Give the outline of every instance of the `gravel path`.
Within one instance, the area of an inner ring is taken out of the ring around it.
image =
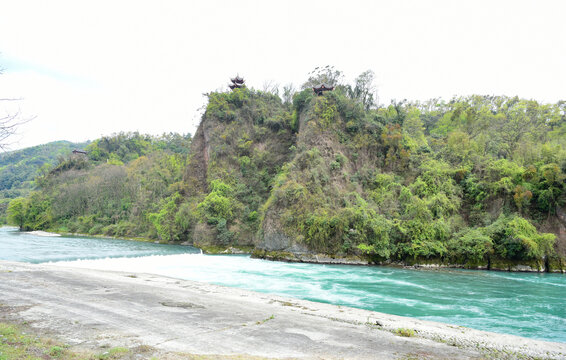
[[[450,325],[390,315],[369,311],[300,300],[148,274],[136,274],[60,267],[46,264],[37,265],[0,261],[0,320],[24,322],[36,330],[49,334],[76,348],[97,349],[116,346],[124,346],[132,349],[143,345],[156,350],[160,358],[183,357],[178,353],[212,355],[236,355],[272,358],[326,359],[430,359],[541,358],[566,359],[566,344],[538,341],[515,336],[491,333]],[[410,337],[397,335],[404,330]]]

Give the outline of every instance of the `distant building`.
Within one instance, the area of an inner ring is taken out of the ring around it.
[[[312,88],[315,94],[319,96],[323,95],[323,92],[326,91],[331,91],[335,88],[333,86],[331,87],[327,87],[326,85],[322,84],[318,87],[314,87]]]
[[[78,154],[87,155],[88,153],[86,151],[74,149],[72,152],[74,154]]]
[[[237,77],[231,79],[232,84],[229,84],[230,89],[234,90],[235,89],[245,87],[245,80],[242,78],[238,76],[235,76]]]

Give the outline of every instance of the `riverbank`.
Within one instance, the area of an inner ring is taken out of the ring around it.
[[[249,254],[254,258],[275,261],[302,263],[339,265],[386,266],[401,268],[436,269],[458,269],[500,271],[507,272],[559,273],[566,274],[566,259],[559,257],[554,257],[545,261],[534,260],[530,261],[513,261],[494,258],[482,263],[452,263],[446,262],[441,259],[413,259],[402,261],[380,260],[365,256],[330,254],[303,252],[275,251],[267,251],[248,246],[229,245],[227,246],[200,244],[194,244],[187,242],[162,242],[152,239],[140,237],[122,237],[103,235],[95,235],[76,233],[34,231],[25,233],[48,237],[57,236],[88,237],[102,239],[111,239],[171,245],[191,246],[201,250],[205,254]]]
[[[566,359],[566,344],[540,341],[514,336],[491,333],[450,325],[384,314],[376,312],[263,294],[237,289],[146,274],[113,272],[62,267],[44,264],[37,265],[0,261],[1,320],[23,322],[37,331],[50,335],[69,345],[71,349],[97,351],[104,348],[123,347],[131,349],[146,346],[161,358],[173,357],[180,353],[227,356],[254,356],[270,358],[341,359],[395,359],[424,358],[429,359],[538,358]]]
[[[299,253],[284,251],[270,251],[255,249],[252,253],[252,257],[265,260],[304,263],[323,264],[356,265],[368,265],[389,266],[407,268],[438,269],[456,269],[479,270],[501,271],[514,272],[531,272],[542,273],[546,272],[555,273],[566,273],[566,264],[565,259],[558,257],[544,261],[532,260],[534,261],[515,261],[499,259],[491,259],[488,261],[480,263],[470,263],[458,264],[445,262],[440,259],[414,259],[403,261],[380,260],[362,256],[350,255],[336,255],[309,253],[307,252]]]

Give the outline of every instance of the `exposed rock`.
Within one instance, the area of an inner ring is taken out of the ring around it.
[[[532,266],[517,264],[519,265],[512,266],[510,267],[510,271],[515,272],[543,272],[545,271],[544,267],[534,267],[536,268],[530,267]]]
[[[194,228],[192,237],[194,245],[198,247],[201,245],[213,244],[217,242],[216,238],[216,231],[208,225],[203,223],[199,223]]]

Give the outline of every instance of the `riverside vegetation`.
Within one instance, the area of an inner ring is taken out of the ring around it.
[[[57,161],[62,161],[74,148],[81,148],[87,145],[87,143],[73,143],[66,141],[56,141],[44,145],[40,145],[12,152],[0,153],[0,223],[5,223],[6,210],[10,200],[15,198],[28,196],[35,186],[34,181],[37,175],[47,172]]]
[[[296,92],[286,86],[282,98],[274,91],[259,91],[247,88],[209,93],[205,112],[194,137],[175,134],[156,138],[135,133],[120,134],[95,140],[86,147],[88,155],[71,155],[41,174],[35,181],[37,188],[26,197],[13,199],[7,208],[10,222],[26,230],[36,229],[126,237],[143,237],[168,242],[185,242],[212,251],[243,249],[265,258],[298,261],[369,263],[437,264],[471,268],[564,271],[566,267],[566,101],[551,104],[505,96],[477,96],[455,97],[450,100],[434,99],[425,102],[393,101],[389,106],[376,106],[371,93],[372,72],[362,73],[352,85],[341,83],[341,73],[331,68],[320,69]],[[316,97],[310,86],[322,82],[335,86],[335,90]]]

